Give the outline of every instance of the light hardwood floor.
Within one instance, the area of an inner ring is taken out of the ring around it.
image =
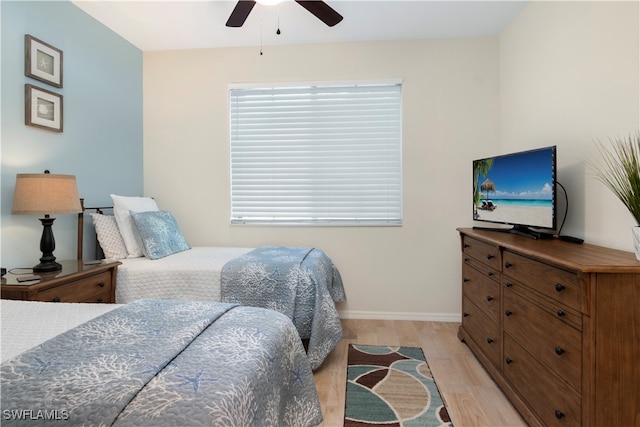
[[[324,415],[323,427],[342,426],[344,413],[346,370],[348,344],[394,345],[421,347],[424,353],[437,385],[450,414],[454,427],[481,426],[499,426],[520,427],[526,424],[472,354],[466,345],[457,338],[458,323],[410,321],[374,320],[343,320],[343,339],[316,372],[314,376]]]

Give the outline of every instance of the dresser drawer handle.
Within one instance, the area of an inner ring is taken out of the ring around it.
[[[565,350],[559,346],[556,346],[554,349],[555,353],[560,356],[561,355],[566,352],[565,351]]]
[[[105,286],[105,282],[99,282],[97,285],[102,288]]]
[[[512,267],[513,265],[509,262],[505,262],[505,268],[507,268],[507,269]]]
[[[488,276],[491,277],[495,274],[494,273],[490,271],[490,272],[487,273]]]
[[[506,363],[509,364],[513,363],[513,360],[511,358],[507,357],[505,360]]]
[[[555,290],[558,292],[561,292],[565,290],[566,288],[565,286],[559,283],[558,282],[555,286]]]
[[[464,258],[464,262],[467,263],[471,260],[468,258]]]
[[[508,317],[512,315],[514,313],[510,310],[506,310],[505,313],[506,316]]]
[[[61,302],[61,298],[59,297],[54,297],[52,300],[52,302]]]
[[[469,248],[470,246],[470,245],[465,243],[463,246],[463,248]]]
[[[514,285],[510,282],[506,282],[505,285],[505,287],[510,288]]]
[[[488,344],[492,344],[494,341],[494,339],[490,337],[488,339],[487,337],[487,342]]]
[[[495,297],[493,297],[489,295],[486,297],[487,302],[488,301],[489,302],[495,299],[493,298]]]
[[[554,414],[557,419],[561,419],[565,417],[565,414],[559,410],[555,410]]]
[[[556,314],[557,314],[558,317],[564,317],[566,314],[563,310],[559,309]]]
[[[486,258],[489,260],[493,259],[494,257],[495,259],[495,256],[491,254],[488,254]]]
[[[466,283],[470,281],[471,280],[467,278],[463,278],[463,282]]]

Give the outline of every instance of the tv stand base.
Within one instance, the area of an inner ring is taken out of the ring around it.
[[[551,239],[555,237],[555,235],[551,233],[542,232],[533,230],[527,227],[521,226],[514,226],[511,228],[490,228],[480,227],[474,226],[473,229],[480,230],[500,232],[507,233],[515,234],[534,239],[534,240],[547,239]]]

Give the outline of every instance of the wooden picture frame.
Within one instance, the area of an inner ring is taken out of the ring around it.
[[[51,45],[28,34],[25,37],[25,75],[35,79],[59,88],[63,88],[63,52]]]
[[[63,96],[59,94],[28,84],[25,84],[25,125],[32,126],[55,132],[63,132]]]

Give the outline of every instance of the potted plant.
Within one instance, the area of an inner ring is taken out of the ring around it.
[[[599,164],[592,163],[591,166],[597,179],[610,189],[626,207],[635,219],[637,225],[633,227],[634,246],[637,259],[640,260],[640,134],[640,130],[633,135],[629,135],[627,139],[619,137],[611,140],[609,148],[600,142],[596,144],[603,161]]]

